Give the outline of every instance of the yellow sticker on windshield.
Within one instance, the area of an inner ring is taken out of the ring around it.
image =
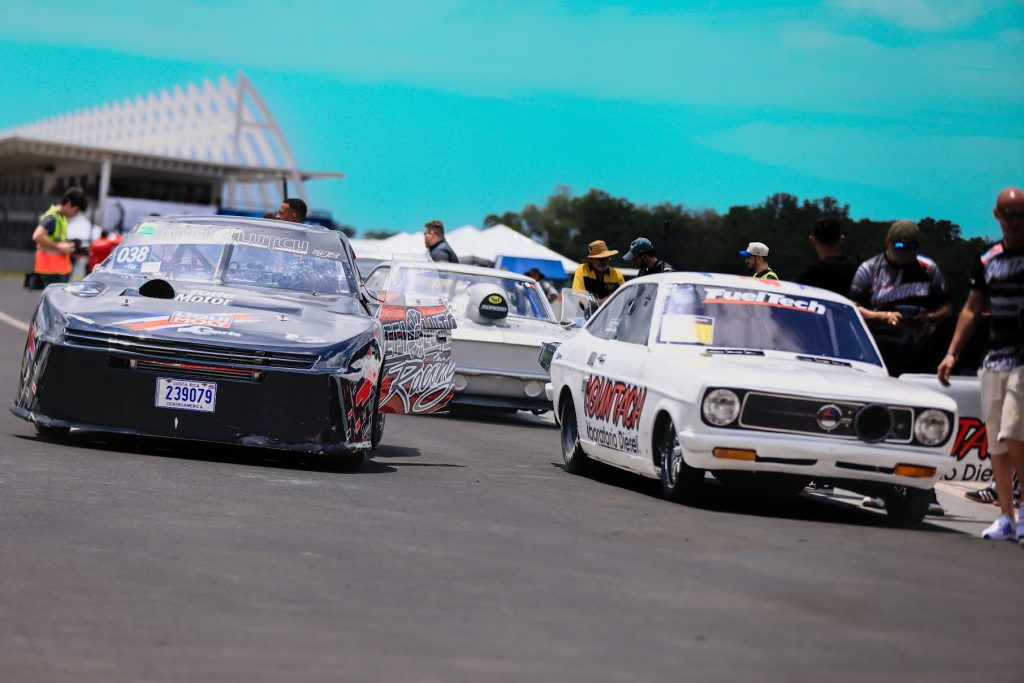
[[[658,341],[664,343],[679,343],[709,345],[713,343],[714,333],[714,318],[706,316],[700,316],[684,314],[664,314],[662,318]]]

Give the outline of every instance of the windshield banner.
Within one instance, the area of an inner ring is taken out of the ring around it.
[[[799,298],[764,291],[736,290],[709,287],[705,289],[704,303],[725,304],[742,304],[763,305],[824,315],[828,312],[826,306],[816,300]]]

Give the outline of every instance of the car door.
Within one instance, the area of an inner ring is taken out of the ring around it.
[[[621,467],[636,470],[645,455],[639,436],[639,426],[647,391],[640,381],[647,356],[647,343],[657,291],[655,283],[624,287],[615,294],[587,326],[594,339],[594,347],[587,356],[583,384],[581,435],[586,450],[597,458]]]
[[[455,362],[452,358],[452,331],[456,325],[434,265],[420,263],[377,268],[367,280],[367,292],[378,304],[375,314],[382,326],[385,352],[381,387],[380,412],[385,413],[406,413],[423,414],[437,412],[446,407],[454,395]]]

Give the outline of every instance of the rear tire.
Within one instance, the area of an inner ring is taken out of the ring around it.
[[[701,489],[705,471],[688,466],[683,459],[681,446],[673,422],[667,415],[663,415],[655,431],[653,449],[658,458],[659,466],[659,475],[663,497],[671,502],[682,503],[690,501]]]
[[[567,397],[563,402],[561,408],[561,422],[560,426],[562,453],[565,471],[571,474],[582,475],[587,473],[591,465],[591,461],[585,453],[580,443],[576,415],[574,405],[571,399]]]
[[[885,501],[888,522],[894,526],[913,526],[919,524],[927,514],[929,505],[931,501],[931,490],[925,490],[893,485],[884,487],[880,497]]]

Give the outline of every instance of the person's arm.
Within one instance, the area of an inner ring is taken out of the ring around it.
[[[937,377],[942,385],[949,386],[949,378],[957,362],[960,353],[967,344],[976,329],[987,296],[982,290],[972,289],[958,318],[955,330],[947,352],[937,370]]]
[[[927,313],[925,317],[928,324],[936,325],[952,315],[952,310],[951,303],[947,301],[947,302],[934,311]]]
[[[899,326],[902,322],[902,315],[894,311],[876,311],[868,307],[871,299],[872,277],[869,265],[871,261],[866,261],[859,266],[853,278],[848,296],[856,305],[865,322],[871,322],[886,323],[893,326]]]
[[[71,254],[75,248],[74,243],[70,242],[58,242],[52,239],[50,231],[45,224],[39,224],[33,232],[32,238],[33,242],[42,250],[54,253],[65,254]]]
[[[939,306],[933,310],[927,313],[925,323],[935,325],[952,315],[952,309],[949,297],[948,287],[940,270],[936,264],[931,275],[931,288],[937,302],[941,302]]]
[[[902,313],[895,311],[876,311],[859,304],[858,303],[857,308],[866,322],[876,322],[885,323],[897,327],[902,324],[903,318]]]

